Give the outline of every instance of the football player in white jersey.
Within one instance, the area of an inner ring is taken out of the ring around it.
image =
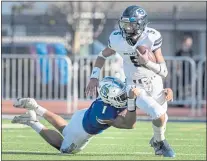
[[[162,40],[161,34],[156,30],[152,28],[147,27],[148,22],[147,19],[147,12],[142,8],[138,6],[130,6],[125,9],[119,21],[119,30],[113,31],[110,36],[109,39],[108,47],[103,50],[98,56],[94,67],[91,75],[89,83],[86,89],[86,93],[89,95],[92,95],[96,93],[96,89],[98,86],[98,80],[100,71],[104,64],[106,59],[111,56],[117,52],[122,56],[124,65],[124,70],[126,77],[126,81],[128,90],[135,86],[142,90],[140,96],[136,98],[136,106],[141,109],[153,118],[152,125],[154,135],[150,141],[151,146],[154,148],[156,155],[162,155],[165,157],[175,157],[175,154],[173,150],[169,145],[165,138],[166,125],[168,118],[166,111],[167,111],[167,103],[163,94],[163,78],[167,77],[168,72],[164,58],[162,54],[161,48]],[[141,54],[139,48],[141,46],[145,46],[146,48],[145,52]],[[150,61],[152,60],[148,58],[150,54],[154,56],[155,61]],[[134,109],[129,109],[130,112]]]

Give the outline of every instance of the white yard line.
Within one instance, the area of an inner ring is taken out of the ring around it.
[[[126,145],[122,144],[89,144],[92,146],[128,146],[132,147],[130,146],[139,147],[150,147],[149,144],[143,145],[133,145],[129,144],[131,145],[127,144],[129,145],[124,144]],[[177,146],[178,147],[205,147],[205,145],[183,145],[185,144],[180,145],[176,145],[172,144],[171,146],[173,147]]]
[[[16,129],[29,128],[27,125],[19,124],[2,124],[2,129]]]
[[[98,136],[93,138],[100,139],[98,138],[105,139],[120,139],[123,140],[121,139],[125,140],[127,138],[125,137],[110,137],[102,136]],[[188,139],[180,138],[176,138],[172,140],[178,140],[193,141],[203,141],[206,139]],[[149,140],[149,138],[143,137],[138,137],[134,139],[138,140]]]
[[[104,136],[98,135],[93,138],[94,139],[107,139],[111,140],[109,139],[120,140],[125,140],[128,138],[126,137],[121,137],[115,136],[117,137]],[[176,138],[172,140],[190,141],[202,141],[202,142],[206,140],[204,139],[188,139],[180,138]],[[11,138],[34,138],[34,136],[26,135],[16,135],[13,137],[8,137]],[[137,137],[133,139],[140,140],[149,140],[149,138],[143,137]]]
[[[48,144],[45,142],[41,142],[37,143],[38,142],[32,142],[30,141],[26,144],[30,145],[28,144],[38,145],[42,144],[40,145],[46,144],[44,145]],[[9,142],[3,141],[2,144],[22,144],[22,142]]]
[[[137,130],[131,130],[115,131],[105,131],[102,133],[106,135],[107,134],[111,135],[109,134],[121,134],[119,135],[128,134],[132,134],[137,135],[142,134],[143,136],[143,133],[148,132],[146,133],[152,132],[146,129],[144,130],[135,131]],[[20,126],[15,125],[11,126],[13,125],[10,126],[9,124],[7,125],[6,125],[2,127],[2,131],[11,132],[15,132],[19,131],[18,132],[22,130],[22,128],[29,128],[27,132],[31,132],[35,131],[31,128],[27,126],[23,125],[18,125]],[[171,131],[173,132],[168,131],[167,134],[168,135],[183,135],[183,133],[189,133],[189,131],[182,131],[182,133],[179,133],[180,131],[175,132]],[[206,131],[198,131],[200,132],[193,135],[202,135],[199,133],[206,133]]]
[[[150,147],[149,144],[143,145],[138,145],[140,144],[136,145],[132,145],[116,144],[95,144],[93,143],[88,145],[93,146],[120,146],[118,147],[123,146],[123,147],[126,146],[141,147]],[[205,145],[184,145],[186,144],[179,145],[173,144],[170,146],[175,147],[205,147]],[[37,145],[41,145],[39,144],[44,145],[48,144],[45,142],[37,142],[39,143],[35,142],[29,141],[28,144]],[[8,141],[8,142],[6,141],[1,142],[4,144],[22,144],[22,142],[14,142]]]
[[[37,152],[42,153],[45,151],[28,151],[30,150],[24,151],[15,149],[16,150],[6,150],[1,152],[20,152],[24,153],[25,152],[25,153],[29,152],[33,153],[31,152],[35,153],[33,152],[39,153]],[[132,153],[126,153],[124,154],[131,155],[137,154],[142,155],[154,155],[154,153],[152,152],[134,152]],[[179,155],[194,156],[204,156],[207,154],[202,153],[194,154],[190,153],[192,154],[180,153],[176,153],[177,158]],[[115,152],[116,153],[101,153],[101,155],[105,155],[104,154],[107,156],[107,154],[113,155],[117,155],[122,154],[123,156],[123,153],[119,153]],[[100,152],[84,152],[81,154],[100,154]],[[53,152],[46,152],[49,153],[55,153]],[[78,154],[75,155],[78,156]]]

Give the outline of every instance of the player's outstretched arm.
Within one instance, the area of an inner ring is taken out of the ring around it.
[[[96,60],[95,65],[93,68],[92,73],[90,77],[90,80],[88,84],[86,89],[86,93],[87,95],[91,95],[91,96],[96,94],[96,88],[98,85],[98,80],[100,73],[101,69],[103,66],[107,57],[111,56],[116,53],[115,52],[115,51],[107,47],[107,49],[106,47],[103,51],[102,50],[99,54]]]
[[[136,121],[136,110],[134,111],[128,111],[128,109],[125,116],[120,116],[122,115],[117,116],[117,118],[111,121],[111,125],[109,121],[109,125],[110,125],[117,128],[124,129],[133,129],[135,125]]]
[[[127,111],[125,116],[120,115],[115,118],[117,119],[111,120],[102,120],[103,123],[107,123],[109,125],[117,128],[128,129],[133,129],[135,125],[136,121],[136,112],[135,101],[135,97],[139,96],[140,93],[138,88],[133,88],[129,93],[128,106]],[[172,101],[173,99],[173,92],[171,88],[164,88],[165,96],[166,101]]]

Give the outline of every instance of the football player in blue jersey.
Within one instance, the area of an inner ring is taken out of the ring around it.
[[[33,129],[52,146],[57,149],[64,153],[74,154],[82,150],[88,143],[94,135],[99,134],[104,130],[112,126],[119,128],[130,129],[132,128],[136,121],[136,114],[135,99],[139,94],[139,88],[133,88],[126,94],[126,85],[118,79],[113,77],[106,77],[101,81],[100,81],[98,90],[99,96],[91,105],[89,108],[81,110],[75,112],[71,119],[69,123],[61,117],[51,112],[37,104],[37,102],[32,98],[21,98],[16,100],[13,107],[19,108],[23,108],[28,109],[28,112],[24,114],[13,118],[12,123],[17,123],[24,124],[29,126]],[[37,115],[42,117],[55,127],[59,131],[49,129],[42,124],[37,120]],[[171,98],[167,93],[166,100],[168,100]],[[121,113],[126,111],[125,116],[122,116]]]

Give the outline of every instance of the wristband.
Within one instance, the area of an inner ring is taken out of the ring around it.
[[[103,52],[101,51],[98,56],[104,59],[107,59],[107,57],[103,56]]]
[[[168,73],[167,67],[165,62],[161,63],[158,64],[150,61],[148,61],[146,65],[145,63],[145,66],[153,71],[157,74],[163,77],[166,77]]]
[[[128,97],[127,102],[127,107],[128,111],[132,112],[136,110],[135,101],[135,99],[129,99]]]
[[[94,67],[92,71],[92,73],[90,77],[90,78],[94,78],[98,79],[100,74],[100,71],[101,69],[97,67]]]

